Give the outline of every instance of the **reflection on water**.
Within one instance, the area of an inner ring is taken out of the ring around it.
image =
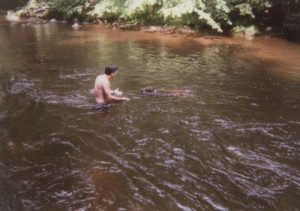
[[[0,210],[205,210],[235,210],[256,209],[293,210],[299,208],[300,171],[299,166],[300,88],[299,73],[289,69],[299,70],[300,64],[295,58],[300,56],[300,46],[272,39],[272,46],[268,47],[269,40],[244,41],[207,39],[211,43],[206,43],[201,39],[165,36],[135,32],[123,32],[92,26],[87,26],[78,31],[72,31],[69,24],[28,25],[0,23],[0,46],[2,50],[0,57],[0,179]],[[125,91],[132,101],[113,105],[106,112],[94,112],[89,108],[95,101],[89,93],[97,74],[101,73],[105,65],[110,63],[117,64],[121,70],[113,86]],[[193,94],[179,97],[158,97],[140,96],[139,89],[147,85],[167,89],[191,87]],[[276,51],[276,43],[285,53],[285,58],[273,59],[282,55]],[[283,70],[278,75],[278,66]]]

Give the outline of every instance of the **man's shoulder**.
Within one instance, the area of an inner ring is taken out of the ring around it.
[[[96,81],[99,83],[108,83],[109,82],[105,76],[106,75],[99,75],[96,77]]]
[[[102,75],[98,75],[96,78],[96,80],[105,80],[105,78],[103,74]]]
[[[104,74],[99,74],[101,75],[97,75],[96,78],[97,79],[103,78],[104,76]]]

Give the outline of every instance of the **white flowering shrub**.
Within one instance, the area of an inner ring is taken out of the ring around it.
[[[36,10],[43,8],[49,8],[49,5],[45,2],[34,0],[30,0],[26,5],[26,6],[16,12],[16,15],[21,16],[21,17],[24,16],[26,17],[32,15],[30,14]]]
[[[103,0],[96,4],[92,10],[88,12],[88,14],[94,17],[106,19],[117,19],[122,13],[123,7],[123,3],[122,1],[112,0]]]
[[[194,18],[195,24],[200,23],[198,24],[202,24],[204,23],[219,32],[223,32],[219,23],[213,19],[212,15],[209,10],[207,10],[206,4],[201,0],[176,0],[174,1],[168,1],[164,4],[159,12],[161,13],[166,20],[169,19],[180,19],[187,15],[197,17],[197,19]]]

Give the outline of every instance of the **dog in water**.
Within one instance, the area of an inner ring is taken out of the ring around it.
[[[181,96],[187,94],[191,92],[191,89],[187,88],[179,89],[157,89],[151,86],[147,86],[140,89],[142,95],[151,96]]]

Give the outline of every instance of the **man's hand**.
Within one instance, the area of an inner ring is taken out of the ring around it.
[[[114,90],[113,89],[112,95],[121,96],[123,95],[123,92],[119,90],[119,88],[118,88]]]
[[[89,89],[89,93],[93,95],[95,95],[95,90],[93,89]]]
[[[130,99],[126,97],[123,97],[122,100],[126,101],[130,101]]]

